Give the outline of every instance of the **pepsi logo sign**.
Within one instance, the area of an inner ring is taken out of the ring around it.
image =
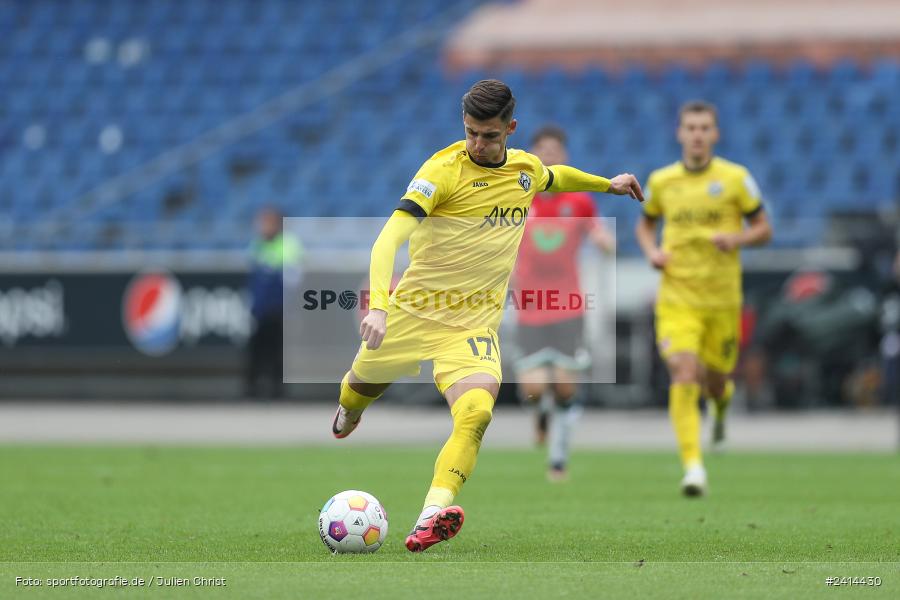
[[[123,325],[129,339],[138,350],[152,356],[161,356],[171,351],[179,344],[181,320],[182,290],[180,284],[171,274],[164,272],[151,272],[136,275],[128,284],[123,299],[122,313]]]

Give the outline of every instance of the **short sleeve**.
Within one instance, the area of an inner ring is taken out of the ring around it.
[[[406,211],[421,219],[431,213],[451,193],[454,183],[454,170],[451,165],[436,159],[430,159],[421,166],[408,186],[398,208]]]
[[[528,153],[528,156],[534,166],[534,172],[536,179],[534,190],[538,193],[547,191],[553,180],[553,175],[549,168],[545,166],[539,158],[535,155]]]
[[[662,216],[663,212],[661,202],[661,197],[659,191],[658,177],[651,173],[644,188],[644,193],[645,199],[642,205],[643,214],[649,218],[656,219]]]
[[[742,213],[746,216],[751,216],[762,210],[762,201],[760,189],[754,178],[747,170],[742,173],[742,179],[739,186],[738,199],[739,207]]]
[[[548,190],[553,180],[553,174],[539,159],[537,162],[537,169],[538,181],[537,190],[542,192]]]

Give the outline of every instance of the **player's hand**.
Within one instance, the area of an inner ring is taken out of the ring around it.
[[[618,195],[628,195],[641,202],[645,201],[640,184],[635,176],[628,173],[624,173],[616,176],[610,180],[610,186],[608,192]]]
[[[718,250],[722,252],[729,252],[735,250],[739,245],[739,241],[737,235],[733,233],[717,233],[712,236],[711,240]]]
[[[655,269],[663,271],[669,260],[669,254],[657,249],[651,253],[648,257],[649,262]]]
[[[367,342],[366,348],[372,350],[377,349],[381,345],[386,333],[386,321],[387,315],[386,311],[378,309],[371,309],[363,319],[360,326],[360,333],[362,340]]]

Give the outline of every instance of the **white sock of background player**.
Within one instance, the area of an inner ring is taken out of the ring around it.
[[[561,402],[555,402],[548,437],[549,463],[552,468],[563,469],[568,465],[572,437],[575,424],[582,412],[582,406],[573,397]]]

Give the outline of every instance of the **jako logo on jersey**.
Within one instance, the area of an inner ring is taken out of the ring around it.
[[[511,208],[501,208],[495,205],[489,215],[485,216],[483,221],[479,228],[489,225],[490,227],[501,226],[520,226],[524,224],[528,214],[528,209],[519,207]]]
[[[123,299],[122,314],[123,324],[128,337],[135,347],[146,354],[156,356],[168,353],[178,344],[180,335],[182,294],[181,286],[175,278],[168,273],[157,272],[136,275],[127,286]]]
[[[520,185],[526,192],[530,190],[532,182],[531,178],[528,174],[524,172],[520,172],[520,176],[518,182]]]
[[[472,185],[473,188],[479,188],[488,187],[490,183],[479,181],[475,181]]]

